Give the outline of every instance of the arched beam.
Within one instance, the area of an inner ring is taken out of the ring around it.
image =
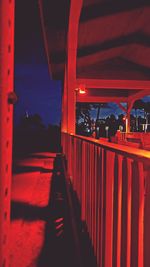
[[[150,95],[150,86],[148,90],[148,88],[144,90],[142,90],[139,92],[130,96],[129,98],[128,96],[128,101],[130,102],[133,101],[131,102],[137,101],[135,100],[145,97],[143,96],[147,96]]]

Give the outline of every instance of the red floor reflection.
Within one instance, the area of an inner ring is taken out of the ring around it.
[[[12,190],[12,204],[14,212],[11,224],[11,267],[36,267],[38,258],[44,241],[44,234],[46,221],[44,217],[45,217],[45,208],[48,204],[50,193],[51,182],[52,172],[49,171],[53,169],[53,163],[55,155],[47,153],[41,154],[35,154],[30,158],[18,161],[17,163],[19,171],[13,175]],[[44,167],[46,171],[45,172],[40,171],[42,170],[44,171]]]

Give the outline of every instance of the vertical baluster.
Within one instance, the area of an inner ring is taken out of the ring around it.
[[[121,217],[121,267],[126,267],[127,265],[127,206],[128,202],[127,201],[128,183],[128,174],[127,163],[127,159],[125,158],[123,158],[122,169],[123,167],[122,176],[122,200]]]
[[[96,214],[97,206],[97,177],[98,175],[97,170],[97,166],[98,162],[97,164],[98,147],[96,145],[94,148],[94,158],[95,156],[94,165],[94,208],[93,215],[94,221],[93,230],[94,248],[94,252],[96,256],[97,244],[96,240],[98,232],[97,231],[97,218]]]
[[[85,166],[86,162],[85,148],[85,144],[86,143],[82,142],[82,220],[85,220],[85,180],[86,182],[85,177],[85,172],[86,164]]]
[[[132,184],[132,164],[133,160],[128,158],[127,161],[127,175],[128,173],[127,178],[128,179],[127,186],[127,256],[126,254],[127,260],[127,267],[130,267],[131,265],[131,261],[130,263],[131,259],[131,200],[132,194],[131,196],[132,190],[131,186]]]
[[[121,217],[122,201],[122,165],[123,157],[120,155],[118,155],[118,215],[117,222],[118,220],[117,225],[117,257],[116,259],[117,263],[117,267],[120,267],[121,255]]]
[[[114,181],[114,158],[115,154],[113,152],[107,151],[106,158],[106,199],[106,227],[105,246],[105,267],[112,267],[112,261],[113,243],[113,199]]]
[[[101,177],[100,173],[102,166],[101,168],[102,163],[102,159],[101,154],[102,154],[102,150],[99,146],[98,148],[97,161],[97,178],[96,176],[97,181],[96,196],[97,208],[96,212],[97,222],[97,248],[96,252],[97,256],[97,260],[98,266],[103,266],[100,263],[101,247],[100,241],[101,239],[101,216],[102,210],[101,205],[102,203],[100,199],[101,197]]]
[[[149,244],[150,240],[150,166],[149,166],[145,163],[144,169],[144,173],[145,181],[144,180],[145,185],[145,189],[144,212],[144,267],[149,267],[150,265],[150,248]]]
[[[92,193],[93,185],[92,176],[93,172],[92,174],[93,164],[93,148],[92,144],[90,144],[91,148],[90,159],[90,233],[92,242],[93,242],[92,231],[92,219],[93,205]]]
[[[94,214],[95,206],[94,196],[95,190],[94,191],[95,187],[95,151],[93,143],[92,145],[93,154],[92,167],[92,234],[93,246],[95,246],[94,241],[94,234],[95,222],[95,218]]]
[[[145,192],[144,183],[144,172],[143,163],[139,162],[138,164],[139,180],[139,224],[138,241],[138,267],[143,267],[144,265],[144,260],[143,256],[144,250],[144,196]]]
[[[100,266],[104,267],[105,261],[105,242],[106,230],[105,232],[106,226],[106,192],[106,158],[106,150],[102,149],[101,150],[101,174],[100,172],[101,178],[101,194],[100,198],[101,204],[100,206],[101,210],[101,217],[100,221],[101,225],[100,232]]]

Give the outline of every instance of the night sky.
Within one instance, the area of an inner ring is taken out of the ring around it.
[[[29,115],[36,114],[40,115],[45,125],[52,124],[59,124],[61,119],[61,82],[57,81],[51,80],[50,76],[48,72],[48,68],[42,35],[39,13],[37,0],[28,0],[24,1],[16,0],[16,17],[15,40],[15,90],[18,96],[18,102],[15,106],[14,119],[15,126],[19,123],[21,117],[24,116],[26,111],[27,111]],[[115,104],[111,103],[110,106],[112,108],[101,110],[100,117],[106,117],[113,113],[115,116],[124,112]],[[150,97],[146,97],[144,101],[150,101]]]
[[[15,126],[19,123],[21,117],[24,116],[26,111],[28,111],[29,115],[36,114],[40,115],[45,125],[52,124],[59,124],[61,119],[61,82],[51,80],[48,71],[48,67],[45,53],[44,49],[44,45],[43,41],[37,0],[28,0],[24,1],[16,0],[16,17],[15,40],[15,90],[18,97],[18,101],[15,106],[14,117]]]

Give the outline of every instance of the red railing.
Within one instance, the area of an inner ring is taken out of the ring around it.
[[[146,267],[150,266],[150,257],[149,248],[150,232],[149,228],[150,222],[150,152],[147,151],[107,142],[103,142],[89,138],[62,133],[62,141],[63,149],[68,161],[68,170],[75,190],[76,190],[81,206],[81,211],[82,219],[86,222],[88,230],[94,249],[97,260],[98,266],[103,267]]]

